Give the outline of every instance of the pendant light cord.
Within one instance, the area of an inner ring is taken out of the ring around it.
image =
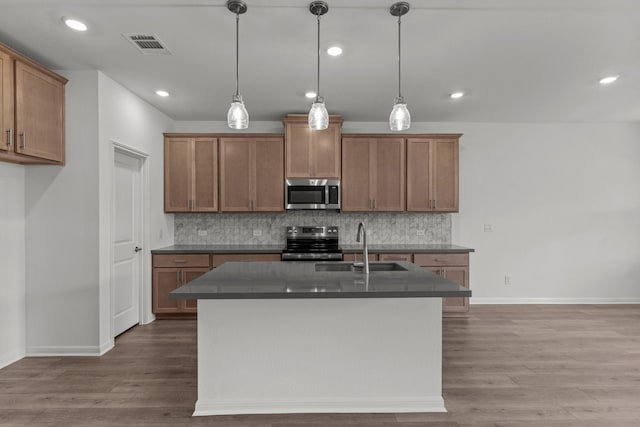
[[[398,98],[402,98],[401,91],[401,16],[398,16]]]
[[[320,15],[320,11],[318,11],[317,18],[317,85],[316,102],[319,102],[320,98]]]
[[[239,95],[239,12],[236,12],[236,97],[240,96]]]

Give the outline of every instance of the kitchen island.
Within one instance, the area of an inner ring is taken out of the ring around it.
[[[198,299],[198,398],[194,415],[266,413],[359,412],[445,412],[442,394],[442,348],[441,297],[468,297],[472,293],[467,289],[407,262],[387,263],[372,263],[369,276],[353,269],[351,263],[275,262],[229,262],[171,292],[171,299]]]

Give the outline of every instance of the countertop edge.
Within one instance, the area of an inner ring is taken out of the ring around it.
[[[202,245],[202,247],[196,247],[189,245],[183,247],[177,245],[162,248],[152,249],[151,254],[207,253],[210,254],[238,254],[255,253],[280,254],[285,246],[265,246],[245,247],[239,246],[235,248],[229,247],[215,247],[215,245]],[[450,247],[434,248],[430,248],[408,245],[401,247],[398,245],[392,245],[395,247],[388,247],[372,245],[368,248],[369,253],[470,253],[475,252],[475,249],[454,245]],[[342,248],[344,253],[358,253],[362,251],[358,248],[354,248],[350,245],[346,245]]]

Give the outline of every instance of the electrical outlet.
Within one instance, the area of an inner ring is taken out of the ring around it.
[[[419,236],[424,236],[425,234],[425,230],[423,229],[419,229],[416,231],[416,235]]]
[[[493,232],[492,224],[484,224],[484,232]]]
[[[504,277],[504,284],[507,285],[511,285],[511,280],[510,276],[506,275]]]
[[[254,237],[258,237],[262,236],[262,230],[258,229],[254,229],[253,231],[253,235]]]
[[[208,233],[207,230],[198,230],[198,236],[207,236]]]

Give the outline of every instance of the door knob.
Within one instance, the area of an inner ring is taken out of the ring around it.
[[[135,252],[139,252],[142,251],[142,248],[138,247],[137,245],[134,249]]]

